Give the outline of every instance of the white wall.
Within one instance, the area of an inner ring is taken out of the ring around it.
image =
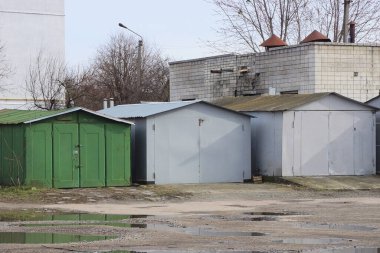
[[[64,31],[64,0],[0,0],[0,44],[4,46],[4,53],[7,65],[11,68],[12,72],[8,78],[0,81],[1,87],[5,89],[1,92],[0,101],[0,108],[17,108],[23,104],[28,103],[27,99],[31,99],[25,91],[25,80],[30,64],[41,49],[46,55],[50,55],[64,59],[65,50]]]
[[[281,176],[282,162],[282,112],[252,112],[248,114],[256,117],[251,120],[252,124],[252,141],[253,145],[252,147],[253,171],[259,170],[260,175],[273,176]]]
[[[241,182],[245,179],[250,179],[251,175],[250,146],[250,118],[248,117],[210,106],[198,103],[176,110],[150,117],[147,123],[147,133],[148,177],[155,172],[155,184],[180,183],[196,183],[225,182]]]

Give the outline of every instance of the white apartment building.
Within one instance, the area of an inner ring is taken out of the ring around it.
[[[30,96],[26,90],[25,80],[29,70],[30,64],[34,62],[37,55],[41,52],[45,55],[64,59],[65,53],[65,23],[64,0],[0,0],[0,45],[2,45],[3,64],[5,64],[9,67],[10,71],[6,78],[0,79],[0,109],[8,108],[27,109],[32,107],[33,102]]]

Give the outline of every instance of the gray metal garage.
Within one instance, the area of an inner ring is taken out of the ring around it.
[[[133,154],[132,177],[135,182],[153,182],[157,184],[182,183],[238,182],[251,178],[250,142],[251,138],[250,125],[250,116],[223,108],[201,101],[154,103],[148,103],[128,105],[121,105],[101,110],[100,113],[119,118],[128,119],[136,124],[132,132],[134,150]]]
[[[227,98],[216,102],[216,104],[257,117],[253,119],[252,132],[252,137],[254,141],[252,145],[252,157],[254,173],[273,176],[309,176],[332,175],[366,175],[375,174],[375,108],[334,93],[317,93],[315,94],[292,94],[272,96],[263,96],[232,98]]]

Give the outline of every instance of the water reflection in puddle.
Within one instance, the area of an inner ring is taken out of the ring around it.
[[[212,230],[208,228],[194,227],[175,227],[170,225],[164,224],[147,224],[146,228],[150,229],[159,230],[169,231],[180,232],[196,236],[208,236],[215,237],[222,236],[220,237],[227,236],[239,236],[237,237],[244,236],[263,236],[267,235],[265,233],[255,232],[230,231],[220,231]]]
[[[116,223],[112,222],[113,223],[103,222],[102,223],[96,222],[92,222],[88,221],[90,222],[72,223],[40,223],[36,224],[34,223],[26,224],[22,224],[18,226],[25,227],[40,227],[59,226],[110,226],[115,227],[134,228],[146,228],[146,224],[136,224],[124,223],[120,222]]]
[[[276,243],[295,244],[332,244],[346,242],[350,240],[339,238],[321,238],[317,239],[311,238],[287,238],[285,239],[275,240],[271,241]]]
[[[180,250],[158,250],[140,251],[122,251],[119,250],[115,251],[108,251],[103,253],[193,253],[206,252],[210,252],[208,251],[198,251]],[[219,250],[221,251],[216,250],[211,252],[220,253],[264,253],[266,252],[258,251],[227,251]],[[97,252],[92,252],[95,253],[99,253]]]
[[[376,229],[377,228],[359,225],[343,224],[330,224],[326,223],[320,224],[307,223],[304,223],[300,224],[295,224],[295,227],[304,228],[308,228],[327,229],[336,229],[341,230],[360,231],[371,231]]]
[[[245,212],[244,215],[259,216],[281,216],[298,215],[302,215],[302,213],[294,212]]]
[[[110,236],[105,236],[83,235],[68,234],[50,233],[37,233],[15,232],[0,232],[0,243],[5,244],[46,244],[67,243],[74,242],[95,241],[112,239],[116,237]]]
[[[303,251],[303,253],[380,253],[380,248],[345,248],[343,249],[322,249],[307,251]]]
[[[125,215],[103,214],[99,214],[77,213],[53,214],[36,213],[34,216],[26,216],[23,214],[17,215],[17,213],[12,215],[6,214],[0,214],[0,221],[12,222],[17,221],[56,221],[54,220],[61,221],[117,221],[121,220],[132,219],[147,218],[149,215]]]
[[[277,221],[277,218],[268,216],[263,216],[265,217],[259,217],[247,218],[243,218],[240,220],[247,221]]]

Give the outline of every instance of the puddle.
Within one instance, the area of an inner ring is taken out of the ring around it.
[[[275,221],[279,220],[275,217],[271,216],[266,216],[250,217],[232,216],[225,217],[225,216],[215,215],[213,215],[208,217],[214,219],[219,220],[236,221]]]
[[[230,231],[221,231],[213,230],[208,228],[192,227],[175,227],[170,225],[164,224],[147,224],[146,228],[155,230],[166,231],[172,231],[179,232],[196,236],[205,236],[216,237],[221,236],[219,237],[238,236],[238,237],[245,236],[263,236],[267,235],[265,233],[255,232]]]
[[[246,208],[250,206],[242,205],[225,205],[223,206],[233,207]]]
[[[244,215],[259,216],[280,216],[297,215],[302,215],[302,213],[294,212],[245,212]]]
[[[115,227],[134,228],[146,228],[147,225],[145,224],[139,224],[121,223],[123,222],[115,223],[111,223],[103,222],[105,223],[91,222],[83,222],[79,223],[42,223],[34,224],[36,223],[28,224],[22,224],[18,226],[23,227],[40,227],[59,226],[110,226]]]
[[[328,244],[341,243],[345,242],[350,241],[350,240],[339,238],[322,238],[318,239],[310,238],[285,238],[287,239],[275,240],[271,241],[275,243],[294,244]]]
[[[5,215],[0,214],[0,221],[12,222],[19,221],[56,221],[54,220],[61,221],[118,221],[123,220],[143,218],[147,218],[149,215],[123,215],[103,214],[99,214],[77,213],[55,214],[34,213],[34,214],[28,216],[24,214],[17,215],[17,213],[12,215],[7,214]]]
[[[279,220],[275,217],[265,216],[264,217],[260,217],[246,218],[241,219],[241,220],[246,221],[275,221]]]
[[[380,248],[346,248],[342,249],[322,249],[307,251],[301,251],[304,253],[378,253],[380,252]]]
[[[229,231],[219,231],[213,230],[209,228],[189,227],[175,227],[174,225],[164,224],[134,224],[118,222],[92,222],[88,222],[68,223],[50,223],[28,224],[22,224],[19,226],[26,227],[36,227],[55,226],[59,225],[60,226],[93,226],[100,225],[117,227],[132,228],[136,228],[149,229],[163,231],[171,231],[188,234],[196,236],[208,236],[215,237],[222,236],[220,237],[227,236],[265,236],[265,233],[253,232]]]
[[[295,227],[304,228],[308,228],[327,229],[336,229],[340,230],[359,231],[371,231],[376,229],[377,228],[359,225],[343,224],[329,224],[325,223],[321,224],[303,223],[301,224],[296,224]]]
[[[310,202],[315,200],[309,199],[290,199],[288,200],[282,200],[282,202],[291,203],[295,203],[306,202]]]
[[[107,251],[102,253],[192,253],[207,252],[205,251],[198,251],[180,250],[158,250],[140,251],[123,251],[118,250],[114,251]],[[257,251],[226,251],[220,250],[222,251],[214,251],[212,252],[219,253],[263,253],[265,252]],[[99,253],[97,252],[92,252],[95,253]]]
[[[47,233],[36,233],[14,232],[0,232],[0,243],[3,244],[50,244],[63,243],[80,242],[84,242],[104,240],[116,238],[117,237],[111,236],[104,236],[82,235],[69,234]]]

